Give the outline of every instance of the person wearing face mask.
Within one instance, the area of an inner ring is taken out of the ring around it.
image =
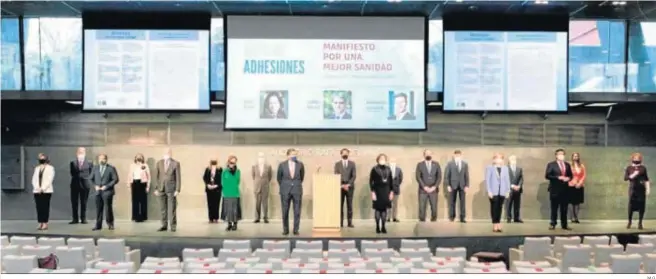
[[[573,153],[571,157],[572,161],[571,162],[573,177],[569,183],[570,189],[569,198],[570,198],[569,202],[572,206],[571,217],[571,223],[579,223],[579,216],[580,206],[584,201],[584,184],[586,177],[586,170],[585,166],[581,161],[581,157],[579,153]]]
[[[155,188],[154,195],[159,197],[161,217],[161,228],[157,231],[166,231],[169,227],[169,213],[168,215],[169,202],[171,205],[171,213],[170,228],[172,232],[176,232],[177,220],[177,196],[179,195],[181,188],[181,167],[179,162],[171,158],[172,154],[172,150],[169,147],[164,154],[162,160],[158,161],[156,165],[155,172],[153,176]]]
[[[516,223],[523,223],[520,217],[521,196],[523,192],[523,168],[517,166],[517,160],[515,155],[511,155],[508,159],[508,165],[511,185],[511,189],[509,197],[507,200],[506,214],[507,222],[509,223],[512,221]]]
[[[150,188],[150,171],[148,166],[145,162],[144,154],[139,153],[135,157],[133,162],[130,166],[130,169],[127,177],[132,179],[128,179],[127,184],[128,188],[131,189],[132,203],[132,220],[136,222],[143,222],[147,220],[147,194]]]
[[[281,200],[283,235],[289,235],[289,212],[290,206],[293,206],[293,235],[299,235],[299,231],[301,214],[301,207],[303,192],[303,184],[305,172],[303,163],[297,159],[297,150],[291,148],[286,151],[288,159],[279,164],[277,172],[277,180],[279,187],[279,192]]]
[[[334,164],[334,173],[340,176],[341,199],[340,206],[341,217],[340,218],[340,226],[343,227],[344,215],[344,204],[346,201],[347,213],[347,222],[349,228],[354,228],[352,220],[353,216],[353,206],[354,184],[356,177],[356,166],[354,162],[349,159],[350,151],[345,148],[340,151],[341,159]]]
[[[549,181],[549,184],[548,188],[550,200],[550,230],[554,230],[557,223],[558,216],[560,213],[561,228],[565,230],[571,230],[568,226],[567,219],[567,215],[569,199],[568,197],[569,189],[569,181],[572,181],[573,175],[571,165],[565,161],[565,149],[557,149],[555,152],[556,160],[548,163],[546,167],[545,175],[545,179]]]
[[[203,176],[203,180],[205,185],[205,189],[209,223],[218,223],[220,215],[219,211],[221,202],[222,190],[222,185],[221,181],[222,173],[222,168],[219,167],[216,159],[211,159],[208,166],[205,170]]]
[[[456,204],[459,199],[460,206],[459,211],[460,223],[466,223],[466,210],[465,199],[467,190],[469,187],[469,177],[468,164],[462,160],[462,152],[459,150],[455,150],[453,154],[453,160],[448,163],[445,168],[444,183],[448,193],[449,203],[449,218],[452,223],[455,219],[456,215]]]
[[[392,205],[388,211],[387,218],[387,222],[393,221],[394,222],[399,222],[397,217],[398,209],[398,201],[400,193],[400,188],[403,181],[403,173],[401,168],[397,166],[395,158],[391,157],[393,158],[389,158],[389,165],[392,176],[393,190],[394,196],[393,194]]]
[[[255,209],[256,214],[254,223],[260,223],[260,217],[263,217],[264,223],[269,223],[268,218],[268,212],[269,190],[273,174],[272,168],[270,164],[266,162],[264,153],[260,152],[258,155],[256,164],[252,166],[252,170],[251,172],[254,183]]]
[[[423,154],[424,156],[424,160],[418,163],[415,172],[419,188],[418,189],[419,219],[421,222],[425,222],[426,214],[426,208],[427,202],[430,206],[431,212],[431,222],[437,221],[437,193],[439,192],[438,185],[440,184],[442,176],[439,163],[432,160],[432,151],[428,150],[424,150]]]
[[[72,220],[69,224],[87,223],[86,214],[87,203],[89,194],[91,188],[91,184],[89,180],[92,170],[94,166],[92,162],[86,159],[86,149],[83,147],[78,147],[76,154],[76,159],[72,160],[69,165],[71,179],[70,186],[70,195],[72,211]]]
[[[392,171],[387,165],[387,156],[384,154],[379,154],[376,159],[377,163],[372,169],[370,173],[369,180],[370,189],[372,201],[372,207],[375,211],[376,233],[387,233],[385,225],[387,218],[387,212],[391,205],[391,201],[394,199]]]
[[[237,157],[233,155],[228,157],[227,168],[222,172],[221,177],[223,201],[223,207],[221,212],[222,218],[228,225],[225,231],[236,231],[238,222],[241,218],[240,193],[240,183],[241,173],[237,166]]]
[[[32,179],[33,194],[36,207],[38,226],[37,230],[47,230],[48,228],[50,206],[50,202],[53,191],[53,183],[55,175],[54,167],[49,162],[48,158],[45,154],[41,153],[38,156],[38,164],[35,168]]]
[[[643,156],[639,153],[635,153],[631,155],[631,163],[625,170],[624,180],[629,182],[629,197],[628,220],[627,229],[631,229],[632,223],[633,213],[638,210],[639,220],[638,229],[643,229],[643,221],[645,210],[646,198],[650,193],[650,181],[648,176],[647,169],[643,164]]]
[[[502,232],[501,221],[502,210],[505,198],[509,195],[511,187],[508,167],[504,165],[503,154],[496,153],[493,157],[493,164],[486,168],[485,177],[486,190],[490,201],[490,212],[493,225],[493,232]]]
[[[90,179],[96,192],[95,198],[97,218],[96,219],[96,223],[93,229],[95,231],[102,229],[103,211],[105,211],[106,220],[109,230],[114,230],[113,198],[115,194],[115,185],[120,181],[116,170],[114,166],[108,164],[108,156],[105,154],[100,154],[98,158],[99,165],[94,166]]]

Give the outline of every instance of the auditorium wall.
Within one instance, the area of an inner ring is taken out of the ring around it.
[[[152,114],[82,114],[68,107],[44,108],[38,111],[8,107],[3,103],[2,152],[2,220],[35,219],[30,182],[37,154],[43,152],[48,154],[57,171],[51,217],[57,220],[70,220],[68,163],[73,160],[76,146],[86,146],[90,156],[107,152],[110,162],[117,167],[121,178],[115,201],[117,219],[130,220],[130,196],[126,184],[128,166],[136,153],[144,153],[151,167],[160,158],[167,146],[173,148],[173,157],[182,162],[182,192],[179,199],[178,214],[182,221],[205,222],[205,200],[201,176],[210,159],[216,158],[223,163],[229,154],[238,155],[243,170],[242,189],[244,217],[250,219],[255,214],[250,169],[258,152],[263,152],[274,167],[285,158],[284,151],[292,146],[300,150],[299,158],[306,164],[306,179],[304,184],[303,217],[309,219],[312,213],[312,175],[317,171],[331,171],[341,148],[349,148],[357,165],[355,219],[372,219],[367,181],[368,175],[377,154],[384,153],[396,158],[405,175],[400,202],[400,219],[417,219],[417,185],[413,172],[424,148],[431,149],[443,168],[455,149],[462,150],[470,166],[472,186],[467,196],[468,219],[489,219],[489,206],[483,186],[483,172],[494,152],[516,155],[525,170],[525,190],[522,208],[524,219],[548,219],[547,185],[543,177],[546,162],[553,159],[553,150],[558,147],[566,148],[568,153],[580,151],[589,171],[582,215],[584,219],[624,219],[626,215],[627,188],[621,174],[631,152],[643,152],[647,165],[656,165],[656,143],[654,117],[644,114],[634,118],[618,110],[615,120],[606,121],[604,112],[584,112],[544,117],[539,115],[491,115],[484,119],[477,115],[446,115],[436,112],[430,114],[426,132],[230,132],[222,131],[222,112],[218,110],[210,114],[174,115]],[[277,193],[278,186],[273,182],[269,198],[271,219],[279,219],[280,203]],[[439,217],[446,218],[445,191],[442,186],[439,198]],[[149,218],[159,218],[158,204],[151,196],[149,202]],[[89,216],[95,216],[93,195],[89,203]],[[656,202],[649,202],[649,210],[656,209]],[[7,190],[12,187],[25,189]]]

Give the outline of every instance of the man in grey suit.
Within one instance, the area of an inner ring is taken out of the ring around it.
[[[466,193],[469,187],[469,175],[468,164],[462,160],[462,154],[460,150],[455,150],[453,156],[453,160],[448,162],[445,168],[444,183],[449,196],[449,218],[452,223],[455,219],[456,214],[455,209],[457,201],[459,200],[460,223],[466,223],[466,210],[465,201]]]
[[[94,166],[89,178],[89,180],[94,186],[96,192],[95,196],[97,217],[96,218],[96,224],[93,229],[95,231],[102,229],[103,213],[105,210],[106,220],[109,230],[114,230],[113,198],[115,194],[115,185],[120,181],[115,167],[107,163],[108,158],[106,154],[100,154],[98,157],[99,165]]]
[[[286,154],[288,158],[287,160],[280,163],[277,172],[277,180],[280,190],[283,225],[283,235],[289,235],[289,213],[290,205],[293,204],[293,212],[294,216],[293,225],[293,234],[298,235],[299,231],[301,212],[301,205],[303,192],[303,188],[302,184],[304,179],[304,164],[297,159],[297,151],[293,148],[287,150]]]
[[[400,167],[397,166],[395,158],[391,157],[389,159],[389,166],[392,172],[392,176],[393,190],[394,196],[392,202],[392,207],[388,211],[387,220],[389,223],[390,219],[394,222],[399,222],[397,217],[398,209],[398,201],[400,193],[400,187],[403,181],[403,173]]]
[[[154,195],[159,197],[160,202],[161,220],[161,228],[157,231],[165,231],[169,228],[168,213],[169,201],[171,204],[171,213],[170,228],[172,232],[176,232],[177,216],[176,212],[177,208],[177,196],[180,192],[181,188],[181,167],[179,162],[171,158],[172,152],[170,148],[165,151],[163,159],[158,161],[156,165],[155,172],[153,176],[153,183],[155,187]]]
[[[344,148],[340,151],[341,159],[334,164],[334,173],[340,176],[341,199],[340,206],[341,217],[340,218],[340,226],[343,227],[344,213],[344,204],[346,200],[347,214],[347,222],[349,228],[353,228],[352,217],[353,219],[353,206],[354,184],[356,177],[356,166],[354,162],[350,160],[348,160],[350,152],[348,149]]]
[[[516,223],[523,223],[520,217],[521,196],[523,192],[523,169],[517,166],[517,161],[515,155],[511,155],[508,159],[508,163],[510,179],[511,189],[507,202],[506,215],[508,224],[512,221]]]
[[[260,223],[260,217],[263,216],[264,223],[269,223],[268,218],[268,204],[270,183],[272,178],[272,166],[266,162],[264,153],[258,153],[257,163],[252,166],[252,178],[254,182],[254,189],[256,213],[254,223]]]
[[[431,210],[431,222],[437,221],[437,194],[439,191],[438,186],[441,181],[442,175],[439,163],[432,160],[432,151],[428,150],[424,150],[423,154],[425,159],[418,163],[415,171],[418,184],[419,219],[421,222],[425,222],[426,216],[426,204],[429,203]]]

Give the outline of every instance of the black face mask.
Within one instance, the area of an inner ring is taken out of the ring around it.
[[[632,163],[637,165],[641,164],[641,161],[639,160],[633,160]]]
[[[38,162],[40,164],[44,164],[48,161],[45,159],[39,159]]]
[[[345,160],[349,159],[348,158],[348,155],[342,155],[341,158]]]
[[[212,160],[211,162],[210,160],[210,164],[213,166],[216,166],[217,165],[217,161],[216,160]]]
[[[143,163],[144,161],[144,159],[140,158],[139,157],[136,161],[140,163]]]
[[[432,156],[425,156],[425,160],[429,161],[432,160]]]
[[[230,169],[235,169],[236,168],[236,164],[231,163],[228,165]]]

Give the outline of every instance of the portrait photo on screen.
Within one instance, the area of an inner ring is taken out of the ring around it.
[[[266,91],[260,91],[260,119],[287,119],[288,115],[287,111],[288,97],[288,92],[284,90],[270,90]]]
[[[341,120],[348,120],[352,119],[352,92],[343,90],[324,90],[323,113],[324,119]]]
[[[416,117],[414,113],[414,92],[412,91],[402,92],[404,91],[389,91],[388,95],[389,101],[389,113],[388,120],[397,120],[401,121],[410,120],[416,120]]]

